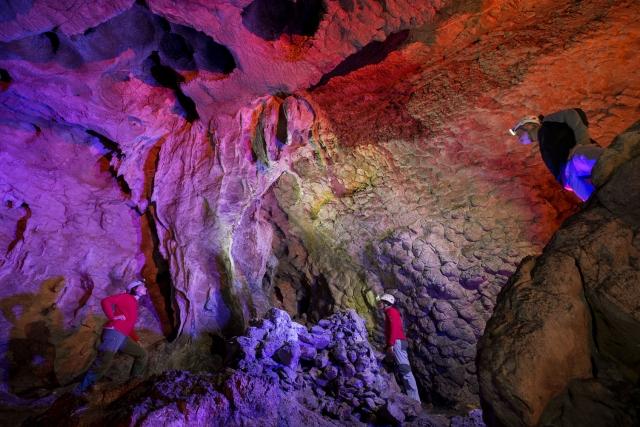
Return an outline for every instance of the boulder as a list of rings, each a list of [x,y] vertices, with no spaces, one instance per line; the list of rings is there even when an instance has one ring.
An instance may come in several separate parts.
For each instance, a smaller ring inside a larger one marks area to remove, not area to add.
[[[640,132],[635,124],[630,130],[617,138],[598,163],[596,181],[600,186],[590,202],[563,225],[539,257],[525,259],[498,297],[495,310],[480,341],[477,362],[484,419],[492,426],[575,425],[636,425],[640,420],[637,414],[640,371],[640,292],[640,186]]]

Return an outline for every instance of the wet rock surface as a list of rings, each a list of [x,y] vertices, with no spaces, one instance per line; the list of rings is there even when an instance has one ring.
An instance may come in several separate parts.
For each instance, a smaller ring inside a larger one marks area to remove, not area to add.
[[[639,122],[614,141],[599,163],[594,179],[599,185],[598,191],[584,209],[565,223],[539,257],[525,260],[498,298],[496,309],[480,342],[478,361],[480,392],[485,418],[489,425],[618,425],[633,426],[640,422],[640,391],[637,384],[640,373],[638,369],[640,332],[639,301],[640,256],[638,210],[640,170],[636,166],[640,144]]]

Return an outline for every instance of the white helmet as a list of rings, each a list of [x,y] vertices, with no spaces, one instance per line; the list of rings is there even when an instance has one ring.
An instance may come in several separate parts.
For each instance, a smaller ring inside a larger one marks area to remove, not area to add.
[[[384,293],[386,294],[380,295],[382,296],[377,296],[376,300],[379,301],[383,301],[387,302],[392,305],[396,304],[395,303],[395,298],[393,295]]]
[[[540,119],[536,116],[526,116],[516,123],[516,125],[510,129],[509,130],[510,134],[514,136],[516,135],[516,131],[520,128],[526,124],[531,123],[538,125],[540,125],[541,124]]]
[[[126,287],[126,291],[129,292],[136,287],[141,286],[146,286],[146,283],[142,280],[133,280],[133,281],[129,283]]]

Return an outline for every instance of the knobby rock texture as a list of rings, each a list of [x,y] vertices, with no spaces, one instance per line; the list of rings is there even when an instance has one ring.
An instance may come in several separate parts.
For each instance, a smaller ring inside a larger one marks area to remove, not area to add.
[[[594,179],[601,187],[585,209],[565,223],[539,257],[526,259],[499,296],[497,306],[481,340],[478,358],[480,391],[485,417],[489,425],[519,426],[550,425],[571,425],[634,426],[640,421],[640,391],[638,387],[640,352],[637,345],[640,339],[640,214],[640,168],[640,121],[618,137],[605,153],[597,166]]]
[[[394,380],[379,365],[380,354],[371,347],[364,321],[353,310],[343,311],[321,320],[309,329],[291,319],[285,311],[272,309],[263,318],[254,322],[245,335],[237,338],[233,367],[216,374],[169,370],[152,378],[120,397],[107,390],[95,399],[90,407],[82,409],[82,402],[70,395],[61,396],[45,414],[25,420],[25,425],[91,426],[104,424],[150,426],[171,422],[177,425],[273,426],[364,426],[372,424],[443,427],[451,425],[445,416],[430,416],[423,412],[417,402],[399,392]],[[475,426],[475,413],[468,417],[456,417],[457,425]]]
[[[146,2],[5,2],[0,18],[0,345],[2,399],[23,405],[77,379],[92,361],[103,321],[99,300],[120,290],[136,275],[147,277],[151,294],[141,302],[139,329],[153,361],[151,374],[171,369],[209,369],[216,363],[209,356],[221,338],[241,334],[252,320],[275,306],[285,310],[298,322],[314,322],[341,308],[355,308],[381,343],[380,319],[372,296],[383,291],[394,293],[404,317],[413,367],[424,399],[443,405],[478,405],[475,349],[498,294],[523,257],[539,253],[565,218],[577,210],[577,200],[559,187],[542,163],[536,148],[516,146],[506,131],[520,115],[546,113],[577,106],[588,112],[592,137],[605,146],[640,115],[639,4],[631,0],[538,1],[522,0],[424,1],[182,1],[150,0]],[[577,331],[584,327],[582,311],[566,320]],[[124,378],[128,365],[117,364],[110,377]],[[567,298],[577,292],[578,283],[563,283]],[[572,375],[583,378],[586,367],[578,363]]]

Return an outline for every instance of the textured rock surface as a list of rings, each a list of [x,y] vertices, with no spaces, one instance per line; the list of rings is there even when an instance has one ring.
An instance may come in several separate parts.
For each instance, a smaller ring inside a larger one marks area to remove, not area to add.
[[[596,181],[602,185],[584,210],[570,219],[556,234],[541,256],[525,260],[498,298],[497,306],[481,340],[478,361],[480,391],[485,417],[489,425],[637,425],[640,419],[638,411],[640,394],[638,387],[640,353],[637,346],[640,339],[640,289],[637,282],[640,277],[640,220],[638,206],[640,199],[639,170],[640,122],[615,140],[599,164]]]
[[[589,115],[593,137],[605,144],[637,118],[640,87],[638,3],[632,0],[419,2],[409,1],[278,1],[271,14],[266,1],[235,0],[222,2],[152,0],[145,2],[72,2],[10,2],[0,18],[0,198],[0,267],[3,392],[33,398],[72,381],[89,364],[103,318],[98,301],[140,272],[152,285],[139,322],[156,370],[210,367],[201,354],[209,351],[216,336],[241,334],[249,322],[274,306],[285,308],[298,322],[315,321],[342,307],[354,308],[374,326],[373,293],[386,289],[397,296],[407,324],[411,355],[424,399],[447,404],[477,403],[474,348],[502,286],[524,256],[538,252],[561,223],[576,207],[576,201],[557,187],[533,149],[514,146],[505,131],[519,115],[581,105]],[[16,360],[29,357],[30,369],[15,370]]]
[[[94,391],[87,406],[69,394],[61,397],[43,414],[25,421],[25,425],[87,426],[100,424],[150,426],[171,422],[180,425],[270,426],[398,425],[440,427],[450,425],[446,417],[425,413],[420,405],[398,392],[397,386],[379,365],[377,355],[369,343],[364,322],[354,311],[339,312],[308,329],[292,321],[286,312],[274,309],[248,329],[246,335],[237,338],[238,352],[237,369],[229,368],[221,373],[191,373],[184,371],[167,371],[132,390],[123,389],[113,397],[107,394],[118,389],[111,386],[102,393]],[[482,427],[476,420],[479,410],[467,417],[455,417],[452,425]],[[69,417],[61,416],[66,411]]]
[[[286,312],[273,308],[264,320],[255,326],[249,328],[246,336],[237,339],[242,357],[237,367],[252,376],[269,377],[284,390],[295,390],[303,396],[304,403],[310,409],[346,423],[371,422],[401,422],[408,418],[414,419],[421,407],[406,396],[395,396],[400,394],[399,388],[381,368],[378,359],[382,357],[369,345],[367,329],[362,319],[352,310],[330,316],[308,330],[304,326],[292,321]]]

